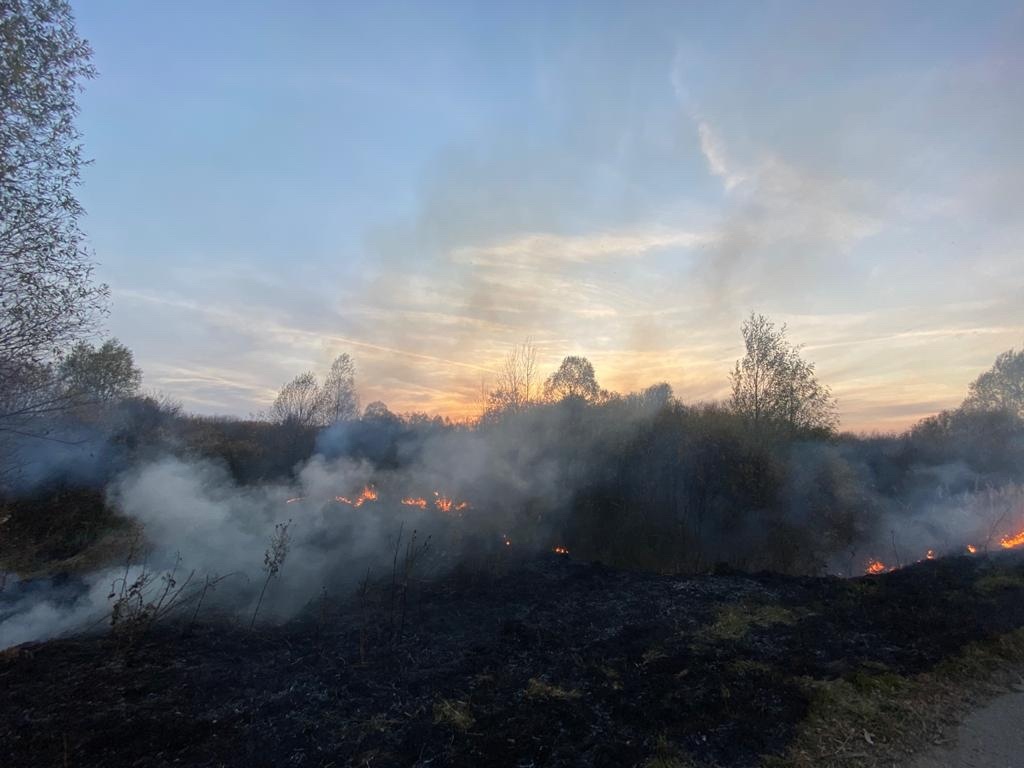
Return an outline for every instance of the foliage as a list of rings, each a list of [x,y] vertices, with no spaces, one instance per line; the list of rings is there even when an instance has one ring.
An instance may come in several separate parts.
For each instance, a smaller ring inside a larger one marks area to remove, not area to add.
[[[77,398],[83,397],[92,402],[106,403],[134,396],[138,391],[142,377],[142,371],[134,365],[134,358],[130,349],[115,339],[109,339],[97,348],[84,341],[75,345],[59,366],[59,378],[64,388]]]
[[[358,414],[358,399],[355,389],[355,370],[353,361],[348,354],[341,354],[335,360],[323,384],[319,383],[313,372],[302,373],[282,388],[271,407],[269,417],[272,422],[297,428],[323,426],[355,418]]]
[[[271,419],[277,423],[301,427],[320,425],[322,399],[318,383],[312,372],[305,372],[283,386],[271,408]]]
[[[557,402],[569,399],[580,400],[584,402],[592,402],[598,399],[601,390],[597,383],[594,369],[592,363],[584,357],[576,356],[567,356],[563,360],[558,369],[547,378],[544,385],[544,397],[549,402]]]
[[[77,35],[69,4],[63,0],[11,0],[0,7],[0,390],[34,388],[39,382],[38,369],[60,354],[66,345],[91,330],[105,307],[107,288],[92,282],[93,267],[86,253],[78,223],[82,210],[75,194],[83,158],[74,119],[77,113],[76,96],[82,81],[94,76],[89,45]],[[46,413],[57,402],[45,395],[27,403]],[[9,412],[0,412],[0,424]]]
[[[969,387],[969,393],[963,404],[964,409],[974,411],[990,411],[1003,410],[1024,419],[1024,349],[1017,351],[1010,349],[997,357],[991,369],[980,375]]]
[[[742,414],[759,427],[771,424],[781,425],[794,430],[819,430],[826,433],[833,432],[838,423],[835,401],[828,388],[818,382],[814,373],[814,364],[801,359],[800,348],[790,344],[786,338],[786,325],[776,328],[773,322],[764,316],[752,313],[741,328],[745,346],[745,356],[737,362],[731,375],[732,383],[731,405],[736,412]]]

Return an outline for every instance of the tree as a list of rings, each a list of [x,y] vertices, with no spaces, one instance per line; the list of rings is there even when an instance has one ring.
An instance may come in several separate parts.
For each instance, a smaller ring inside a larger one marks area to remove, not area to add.
[[[802,359],[799,348],[790,344],[786,338],[787,329],[785,325],[778,328],[766,316],[753,314],[741,325],[746,355],[738,361],[731,375],[732,387],[731,407],[736,412],[747,417],[756,425],[771,423],[782,424],[794,429],[820,429],[831,432],[838,424],[835,401],[828,388],[817,382],[813,364]]]
[[[359,403],[355,388],[355,366],[350,354],[343,353],[335,359],[321,389],[321,416],[327,424],[359,418]]]
[[[401,421],[400,417],[393,413],[383,401],[373,401],[367,405],[362,417],[364,421],[383,423],[396,423]]]
[[[85,342],[79,342],[62,361],[59,367],[59,377],[64,388],[76,399],[84,398],[96,402],[110,402],[127,398],[137,394],[142,378],[142,371],[134,365],[134,358],[130,349],[115,339],[109,339],[97,349]]]
[[[284,385],[271,407],[270,416],[272,420],[278,423],[292,426],[307,427],[322,425],[322,411],[323,398],[316,378],[312,372],[306,372]]]
[[[1011,349],[998,355],[991,369],[981,374],[975,381],[970,384],[968,396],[962,406],[968,410],[1005,410],[1024,418],[1024,349],[1017,351]]]
[[[598,385],[593,366],[585,357],[577,356],[566,356],[557,370],[546,379],[544,386],[545,399],[551,402],[555,402],[570,399],[578,399],[587,402],[591,402],[597,399],[602,392]]]
[[[64,0],[5,0],[0,6],[0,390],[33,381],[39,368],[57,357],[67,345],[91,331],[105,308],[108,288],[92,283],[93,266],[87,255],[78,222],[82,209],[74,194],[83,160],[79,134],[74,126],[80,82],[94,76],[89,45],[77,35],[69,4]]]
[[[536,347],[528,340],[523,343],[515,345],[506,357],[498,374],[497,385],[487,396],[487,409],[488,413],[518,412],[523,410],[533,403],[537,396],[536,387]]]

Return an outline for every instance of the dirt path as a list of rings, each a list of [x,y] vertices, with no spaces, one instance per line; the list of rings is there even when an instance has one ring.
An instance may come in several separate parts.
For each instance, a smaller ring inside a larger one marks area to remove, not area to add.
[[[967,716],[951,735],[955,740],[950,746],[934,748],[914,761],[909,768],[1024,768],[1024,686],[1013,692],[999,696]]]

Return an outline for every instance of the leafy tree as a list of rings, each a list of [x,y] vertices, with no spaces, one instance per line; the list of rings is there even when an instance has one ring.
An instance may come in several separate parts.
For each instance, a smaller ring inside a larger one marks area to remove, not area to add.
[[[381,401],[373,401],[367,405],[362,417],[364,421],[385,422],[389,423],[401,421],[397,415],[390,411],[386,404]]]
[[[758,425],[770,423],[782,424],[790,428],[833,431],[838,423],[835,401],[829,389],[816,380],[813,364],[802,359],[799,348],[790,344],[786,337],[787,329],[785,324],[778,328],[764,315],[752,314],[741,326],[745,347],[745,356],[737,362],[731,375],[732,387],[731,408]]]
[[[981,374],[975,381],[970,384],[968,396],[962,405],[969,410],[1005,410],[1024,418],[1024,349],[1017,351],[1011,349],[997,356],[991,369]]]
[[[324,422],[328,424],[358,418],[359,412],[359,403],[355,388],[355,366],[350,354],[343,353],[335,359],[321,389],[321,415]]]
[[[80,82],[94,76],[89,45],[78,36],[69,4],[64,0],[6,0],[0,4],[0,390],[32,383],[40,367],[58,355],[71,342],[90,331],[106,306],[107,287],[92,283],[93,266],[86,253],[78,221],[83,209],[74,195],[83,161],[79,134],[74,126]]]
[[[510,412],[520,412],[533,403],[537,396],[536,347],[528,340],[522,344],[516,344],[506,357],[498,374],[497,386],[489,392],[487,399],[487,412],[491,414]]]
[[[92,401],[109,402],[127,398],[137,394],[142,378],[142,371],[134,365],[134,358],[130,349],[115,339],[109,339],[98,348],[80,341],[62,361],[59,367],[59,373],[62,384],[75,398],[83,397]]]
[[[322,425],[323,399],[318,382],[312,372],[305,372],[283,386],[271,407],[270,419],[280,424],[303,427]]]
[[[593,365],[585,357],[577,356],[567,356],[563,360],[558,369],[547,378],[544,387],[545,399],[553,402],[568,399],[577,399],[589,402],[596,401],[602,392],[597,382]]]

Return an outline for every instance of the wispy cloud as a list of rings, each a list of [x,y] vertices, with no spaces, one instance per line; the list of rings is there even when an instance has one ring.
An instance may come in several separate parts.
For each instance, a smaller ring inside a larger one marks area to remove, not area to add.
[[[619,232],[600,232],[571,236],[548,233],[528,233],[487,246],[471,246],[456,248],[452,254],[452,260],[457,263],[498,266],[531,265],[548,265],[560,262],[587,263],[640,257],[651,252],[669,248],[689,249],[709,245],[715,237],[707,233],[666,229],[662,227],[651,227],[650,229]]]
[[[728,191],[748,180],[746,174],[731,167],[726,155],[726,151],[722,141],[707,122],[699,120],[697,124],[701,150],[712,174],[722,179],[726,190]]]

